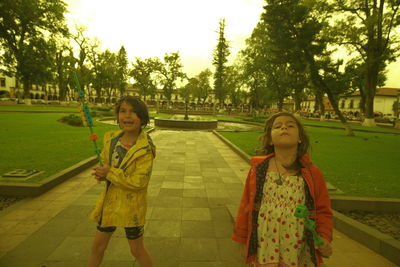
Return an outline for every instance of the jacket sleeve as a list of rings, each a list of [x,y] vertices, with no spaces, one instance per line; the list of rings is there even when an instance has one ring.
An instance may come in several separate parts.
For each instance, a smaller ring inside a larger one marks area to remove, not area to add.
[[[333,214],[331,209],[330,200],[327,188],[326,183],[320,170],[315,166],[313,166],[313,175],[315,180],[315,184],[314,191],[315,189],[316,212],[316,223],[317,225],[316,230],[319,235],[330,242],[332,241],[333,221]]]
[[[248,226],[250,211],[250,183],[249,183],[252,170],[252,166],[247,176],[246,182],[242,196],[237,215],[234,227],[234,231],[232,237],[231,237],[234,241],[242,243],[246,243],[249,229],[249,224]]]
[[[108,145],[108,142],[110,133],[108,132],[107,131],[104,135],[103,140],[103,147],[100,154],[100,159],[99,159],[102,165],[108,165],[108,159],[109,155],[107,155],[107,152],[106,145]]]
[[[128,190],[137,191],[147,187],[151,175],[153,162],[153,157],[152,153],[147,153],[142,156],[138,157],[126,170],[118,168],[111,167],[107,175],[106,179],[116,186]]]

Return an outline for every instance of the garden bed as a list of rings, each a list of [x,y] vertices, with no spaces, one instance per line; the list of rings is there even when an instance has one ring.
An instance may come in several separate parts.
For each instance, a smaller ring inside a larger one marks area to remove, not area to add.
[[[400,214],[396,213],[385,213],[366,211],[354,210],[349,211],[338,211],[341,213],[359,222],[369,226],[400,241]]]

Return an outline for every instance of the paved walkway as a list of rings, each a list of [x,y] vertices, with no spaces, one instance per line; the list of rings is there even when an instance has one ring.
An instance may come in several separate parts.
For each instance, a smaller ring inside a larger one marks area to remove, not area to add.
[[[206,267],[211,266],[229,267],[244,266],[240,257],[239,246],[230,240],[233,222],[229,209],[236,210],[242,191],[243,183],[249,166],[213,134],[209,132],[171,131],[155,131],[152,135],[158,149],[152,178],[149,187],[149,206],[145,231],[145,243],[152,255],[155,266],[165,267],[194,266]],[[38,197],[24,200],[0,213],[0,267],[7,267],[76,267],[85,266],[95,231],[95,225],[87,219],[97,197],[103,189],[103,184],[98,185],[90,177],[91,169],[83,172],[44,194]],[[326,262],[329,267],[371,266],[390,267],[395,265],[358,243],[335,230],[334,255]],[[114,235],[110,243],[102,267],[138,266],[131,257],[123,231],[119,229]]]

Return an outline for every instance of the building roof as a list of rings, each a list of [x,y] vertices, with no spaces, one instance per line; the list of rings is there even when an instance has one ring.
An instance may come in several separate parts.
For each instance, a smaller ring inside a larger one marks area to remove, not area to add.
[[[374,95],[385,96],[394,96],[396,97],[399,92],[400,94],[400,88],[377,88],[376,94]],[[358,96],[360,95],[360,91],[358,90],[351,95],[354,96]]]

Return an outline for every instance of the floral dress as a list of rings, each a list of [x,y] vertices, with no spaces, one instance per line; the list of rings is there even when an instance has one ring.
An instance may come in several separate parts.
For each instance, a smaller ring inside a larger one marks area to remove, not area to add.
[[[257,260],[253,265],[259,267],[307,266],[309,267],[314,266],[311,260],[309,248],[305,242],[304,231],[304,219],[299,219],[294,216],[294,212],[298,204],[304,204],[305,200],[304,185],[304,179],[300,176],[290,176],[282,177],[283,183],[280,184],[275,182],[281,177],[275,172],[268,172],[266,176],[266,180],[264,184],[262,201],[258,218],[258,243]]]

